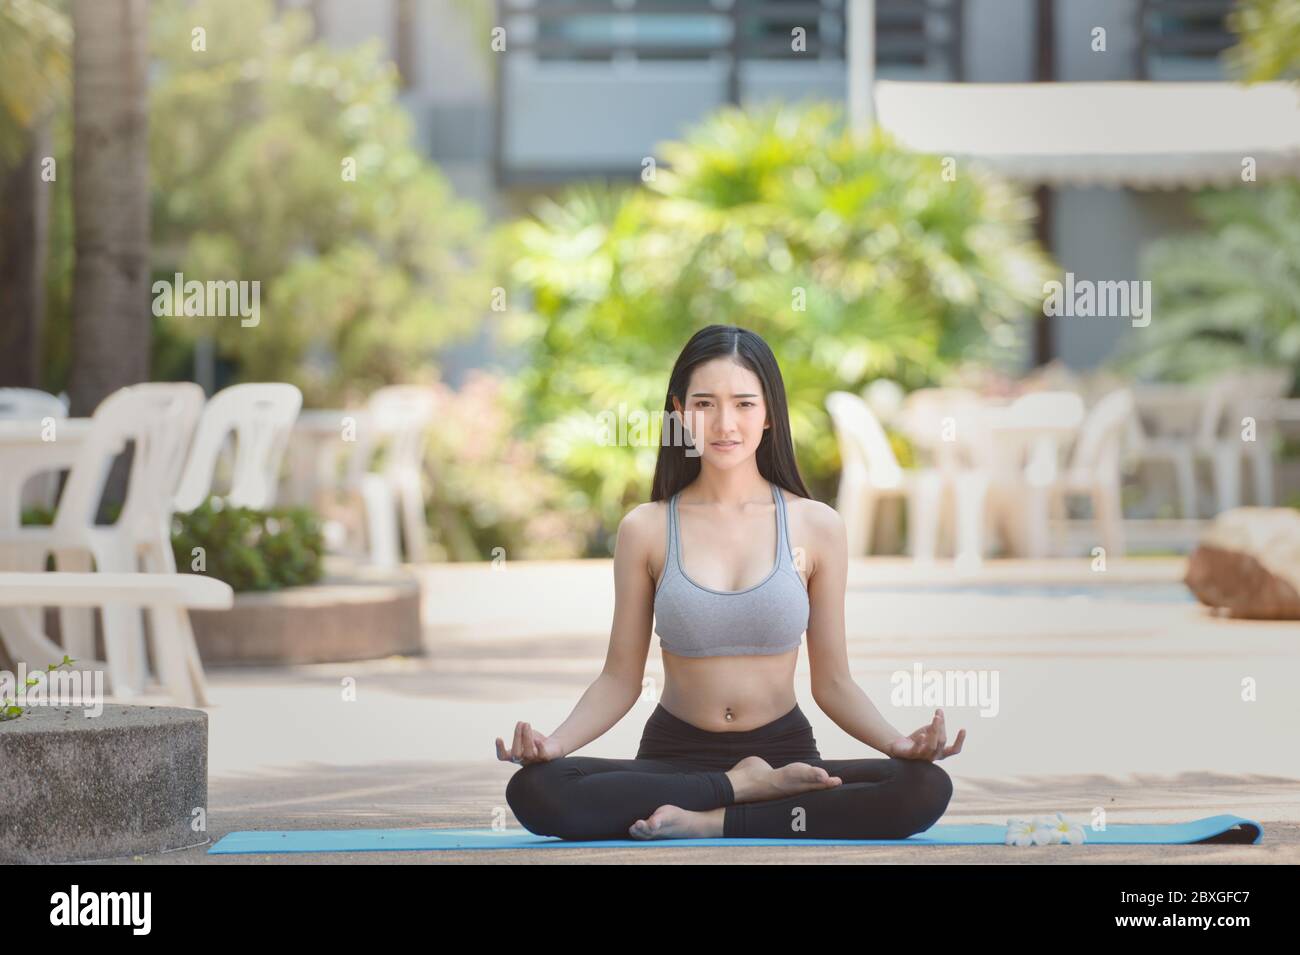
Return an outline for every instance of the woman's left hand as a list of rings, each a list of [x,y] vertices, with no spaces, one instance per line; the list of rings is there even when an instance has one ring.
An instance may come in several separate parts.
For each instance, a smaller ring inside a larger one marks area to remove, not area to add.
[[[900,758],[935,761],[960,753],[965,735],[965,729],[960,730],[955,741],[950,747],[946,747],[946,729],[942,709],[937,709],[933,721],[906,737],[900,737],[889,744],[886,750],[888,755]]]

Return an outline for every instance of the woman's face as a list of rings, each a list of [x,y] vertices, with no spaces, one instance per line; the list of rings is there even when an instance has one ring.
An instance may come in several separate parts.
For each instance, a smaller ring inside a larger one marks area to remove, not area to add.
[[[703,458],[716,467],[729,468],[755,454],[767,426],[767,411],[759,378],[751,371],[724,357],[698,365],[693,371],[688,385],[685,407],[675,395],[674,407],[681,414],[692,443]]]

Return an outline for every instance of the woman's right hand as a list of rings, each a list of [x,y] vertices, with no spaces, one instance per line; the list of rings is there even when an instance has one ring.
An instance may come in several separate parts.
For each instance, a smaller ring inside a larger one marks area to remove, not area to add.
[[[496,747],[499,760],[515,762],[524,765],[557,759],[565,755],[560,742],[553,737],[548,737],[534,729],[527,722],[517,722],[512,745],[507,749],[500,737],[496,738]]]

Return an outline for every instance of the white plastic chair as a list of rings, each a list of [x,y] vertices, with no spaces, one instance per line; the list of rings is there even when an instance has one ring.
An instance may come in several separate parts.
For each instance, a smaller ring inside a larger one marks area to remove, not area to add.
[[[1271,506],[1273,501],[1274,439],[1273,403],[1287,395],[1293,375],[1289,369],[1258,368],[1249,371],[1224,374],[1211,388],[1195,443],[1196,458],[1209,460],[1213,476],[1217,514],[1241,505],[1241,476],[1243,463],[1250,462],[1256,506]],[[1255,420],[1255,440],[1247,441],[1242,439],[1242,422],[1247,416]]]
[[[209,497],[219,459],[233,434],[234,444],[230,488],[224,499],[232,505],[259,509],[274,506],[280,466],[289,436],[303,400],[298,387],[287,383],[250,383],[231,386],[215,394],[203,408],[170,506],[160,509],[162,520],[152,538],[137,541],[143,569],[155,573],[177,573],[171,541],[172,514],[192,511]],[[160,672],[187,673],[198,697],[205,695],[203,669],[187,614],[178,613],[168,604],[148,606],[154,652]]]
[[[870,550],[877,506],[882,500],[892,497],[904,497],[908,510],[908,536],[910,552],[915,560],[932,560],[935,555],[943,476],[934,468],[905,470],[901,467],[876,416],[858,395],[836,390],[826,397],[826,406],[834,426],[842,462],[836,507],[845,521],[849,556],[865,556]]]
[[[231,435],[235,439],[229,492],[223,498],[233,506],[260,509],[274,507],[280,467],[290,435],[302,405],[302,394],[296,386],[286,383],[248,383],[231,386],[213,395],[204,408],[175,498],[175,511],[188,512],[200,506],[210,495],[219,458]]]
[[[67,406],[63,399],[49,393],[35,389],[21,388],[0,388],[0,419],[19,420],[38,420],[48,416],[58,419],[67,417]]]
[[[1102,542],[1108,554],[1121,557],[1125,552],[1125,546],[1121,492],[1123,451],[1127,432],[1135,413],[1134,397],[1129,389],[1119,389],[1105,396],[1092,409],[1084,420],[1068,466],[1060,475],[1052,487],[1058,504],[1064,509],[1065,498],[1071,495],[1087,495],[1091,502],[1093,517],[1098,526]]]
[[[64,401],[57,396],[36,389],[20,388],[0,388],[0,420],[41,420],[48,417],[57,420],[67,418],[67,407]],[[22,490],[21,507],[53,508],[58,495],[59,475],[54,472],[30,479]]]
[[[1172,469],[1181,519],[1196,519],[1199,513],[1196,474],[1195,435],[1202,426],[1201,421],[1205,405],[1205,396],[1190,386],[1166,384],[1140,384],[1133,387],[1139,413],[1135,417],[1129,436],[1138,464],[1166,464]],[[1144,417],[1150,424],[1143,424]]]
[[[1197,464],[1209,463],[1216,513],[1240,506],[1242,464],[1250,461],[1256,504],[1268,507],[1273,501],[1274,436],[1273,405],[1289,390],[1289,370],[1264,368],[1224,373],[1206,385],[1145,385],[1135,389],[1139,407],[1155,422],[1155,435],[1141,430],[1137,447],[1140,460],[1166,462],[1175,469],[1183,518],[1199,518]],[[1242,441],[1241,420],[1253,416],[1257,427],[1255,442]]]
[[[105,398],[92,415],[92,433],[84,440],[71,469],[51,527],[24,527],[5,533],[0,540],[18,570],[41,571],[47,555],[54,554],[58,568],[87,573],[93,567],[101,573],[133,573],[138,571],[141,553],[169,531],[171,504],[204,398],[202,389],[194,383],[144,383],[123,388]],[[145,691],[145,660],[142,620],[136,607],[115,603],[101,606],[110,685],[114,694],[128,698]],[[125,498],[119,518],[111,526],[94,523],[117,447],[132,441],[133,451]],[[80,660],[94,656],[90,612],[65,608],[61,610],[63,645],[69,654]],[[171,685],[172,692],[182,699],[203,701],[201,675],[193,685]],[[192,638],[184,654],[197,660]]]
[[[380,567],[393,567],[400,563],[398,515],[400,511],[400,533],[405,543],[407,560],[420,563],[427,559],[427,529],[423,472],[423,461],[428,429],[436,408],[437,394],[432,388],[414,385],[395,385],[379,389],[371,395],[363,426],[358,429],[358,448],[349,461],[348,486],[361,495],[366,515],[366,529],[371,562]],[[383,458],[378,470],[369,470],[382,448]]]

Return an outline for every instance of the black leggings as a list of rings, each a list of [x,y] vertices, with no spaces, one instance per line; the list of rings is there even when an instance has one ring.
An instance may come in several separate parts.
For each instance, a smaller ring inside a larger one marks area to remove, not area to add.
[[[931,827],[945,812],[953,789],[948,774],[934,762],[893,758],[821,759],[808,719],[797,705],[784,716],[755,730],[709,732],[677,718],[659,705],[647,720],[636,759],[571,756],[523,766],[508,781],[505,799],[520,823],[532,833],[574,840],[629,839],[629,826],[665,805],[700,811],[724,807],[724,837],[867,839],[903,838]],[[725,773],[745,756],[758,755],[776,768],[795,761],[821,767],[843,782],[835,787],[762,802],[734,803],[734,790]]]

